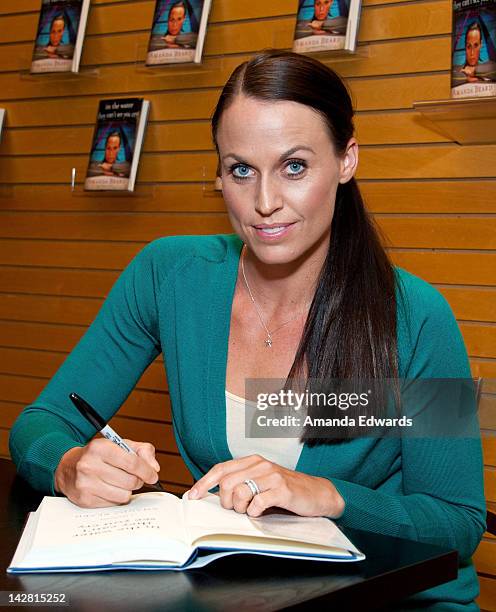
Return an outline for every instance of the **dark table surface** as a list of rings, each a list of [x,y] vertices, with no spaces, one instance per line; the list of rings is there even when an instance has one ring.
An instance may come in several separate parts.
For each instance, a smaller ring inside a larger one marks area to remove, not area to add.
[[[324,609],[334,605],[368,610],[379,609],[400,609],[398,601],[412,594],[457,578],[458,552],[420,543],[351,529],[342,529],[366,556],[366,560],[353,563],[331,563],[274,558],[251,555],[237,555],[221,559],[202,569],[177,572],[112,571],[108,572],[10,575],[6,573],[21,534],[27,513],[36,509],[43,496],[29,487],[25,481],[17,476],[12,462],[0,458],[0,556],[2,567],[0,574],[0,593],[5,601],[8,592],[65,593],[71,610],[84,611],[114,610],[211,612],[220,610],[242,612],[248,610],[268,611],[286,609]],[[22,606],[23,610],[41,606]]]

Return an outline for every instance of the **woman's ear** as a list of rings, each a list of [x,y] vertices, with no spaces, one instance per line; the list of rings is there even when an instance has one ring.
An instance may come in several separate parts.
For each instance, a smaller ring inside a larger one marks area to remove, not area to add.
[[[222,180],[221,176],[216,176],[214,188],[214,190],[218,191],[222,191]]]
[[[340,172],[339,183],[347,183],[354,175],[357,169],[358,163],[358,144],[355,138],[351,138],[348,143],[345,153],[341,159],[340,164]]]

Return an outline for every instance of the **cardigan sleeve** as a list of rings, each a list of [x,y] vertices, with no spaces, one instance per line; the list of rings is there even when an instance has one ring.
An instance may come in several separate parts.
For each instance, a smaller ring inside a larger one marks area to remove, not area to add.
[[[420,437],[406,436],[401,439],[402,495],[395,495],[379,489],[372,489],[357,483],[330,478],[345,502],[345,508],[341,516],[336,520],[336,524],[439,545],[457,549],[461,558],[470,557],[476,548],[486,527],[485,523],[486,511],[483,484],[483,463],[478,418],[475,412],[468,416],[466,435],[449,437],[440,435]],[[405,319],[411,349],[405,363],[404,377],[409,379],[426,378],[470,378],[469,363],[461,334],[449,305],[437,290],[419,279],[420,290],[409,291],[411,300]]]
[[[55,496],[54,473],[64,453],[75,446],[84,446],[96,433],[93,427],[83,419],[68,397],[71,392],[80,393],[108,422],[126,399],[146,368],[161,352],[157,308],[160,279],[154,254],[162,243],[158,240],[149,244],[139,252],[118,278],[94,321],[35,401],[21,412],[11,430],[9,440],[10,452],[20,474],[36,489]]]

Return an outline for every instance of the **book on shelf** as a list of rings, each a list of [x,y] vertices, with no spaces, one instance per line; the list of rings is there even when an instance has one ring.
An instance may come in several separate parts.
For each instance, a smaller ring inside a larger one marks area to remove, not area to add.
[[[133,191],[135,183],[148,114],[150,105],[149,101],[141,98],[100,100],[88,168],[84,186],[85,190],[116,190]]]
[[[356,48],[361,7],[361,0],[299,0],[293,47],[293,52],[304,53],[337,50],[355,52]]]
[[[156,0],[153,20],[146,59],[146,66],[174,63],[192,62],[197,63],[201,62],[211,0]]]
[[[90,2],[90,0],[42,0],[30,72],[35,73],[66,72],[78,72]]]
[[[302,517],[280,511],[254,518],[222,507],[218,495],[210,494],[200,500],[189,500],[186,493],[181,499],[170,493],[150,492],[132,495],[129,504],[90,509],[79,507],[64,497],[44,497],[37,510],[29,514],[21,537],[7,572],[22,573],[119,570],[123,569],[154,570],[181,570],[202,567],[218,558],[234,554],[245,553],[328,562],[353,562],[366,558],[330,519],[322,517]]]
[[[451,98],[458,98],[496,96],[496,0],[454,0],[452,6],[452,35]]]

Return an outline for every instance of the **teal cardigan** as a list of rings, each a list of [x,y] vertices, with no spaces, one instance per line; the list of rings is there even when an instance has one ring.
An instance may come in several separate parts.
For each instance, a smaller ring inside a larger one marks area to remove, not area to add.
[[[82,419],[67,397],[75,389],[109,421],[125,400],[149,364],[163,351],[172,407],[174,432],[181,455],[196,480],[215,464],[233,458],[227,445],[225,391],[230,316],[242,243],[236,235],[174,236],[154,240],[138,253],[117,280],[92,325],[33,404],[25,408],[11,428],[10,452],[20,474],[35,488],[53,495],[53,474],[63,454],[72,447],[84,445],[96,432]],[[295,470],[330,479],[345,500],[346,508],[336,524],[458,549],[461,561],[458,579],[415,596],[415,602],[444,602],[443,610],[477,610],[472,601],[478,594],[478,580],[470,559],[485,529],[485,508],[481,444],[478,435],[460,439],[385,439],[363,438],[339,445],[304,446]],[[458,326],[446,301],[432,286],[407,272],[396,269],[406,299],[404,307],[398,307],[397,335],[400,376],[407,378],[470,378],[468,359]]]

